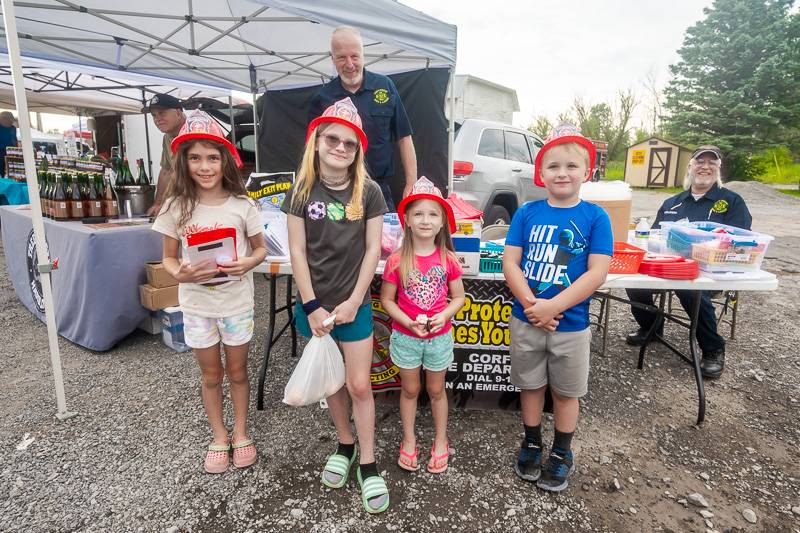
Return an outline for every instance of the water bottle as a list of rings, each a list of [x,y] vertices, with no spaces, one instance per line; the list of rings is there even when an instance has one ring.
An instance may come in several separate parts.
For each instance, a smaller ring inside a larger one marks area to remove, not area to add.
[[[635,245],[640,248],[646,251],[648,250],[648,244],[650,232],[650,225],[647,217],[641,217],[638,222],[635,229]]]

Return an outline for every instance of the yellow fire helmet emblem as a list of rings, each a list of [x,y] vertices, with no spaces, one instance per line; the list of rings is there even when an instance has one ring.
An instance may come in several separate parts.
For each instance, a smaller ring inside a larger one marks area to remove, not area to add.
[[[389,101],[389,97],[388,92],[385,88],[381,88],[374,91],[374,101],[379,104],[383,104]]]
[[[728,211],[728,209],[729,205],[727,201],[722,199],[720,200],[716,201],[712,208],[712,212],[717,213],[724,213]]]

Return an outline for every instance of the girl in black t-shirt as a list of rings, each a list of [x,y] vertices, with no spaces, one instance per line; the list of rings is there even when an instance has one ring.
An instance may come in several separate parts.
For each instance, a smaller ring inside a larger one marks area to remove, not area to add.
[[[310,123],[305,151],[295,184],[287,193],[282,209],[287,214],[292,271],[298,286],[297,327],[304,336],[331,334],[339,342],[344,354],[347,386],[326,399],[338,436],[338,448],[328,459],[322,473],[322,483],[331,488],[341,488],[346,484],[351,466],[356,457],[355,439],[349,424],[348,395],[352,401],[354,420],[360,444],[358,479],[362,494],[362,504],[368,513],[384,512],[389,506],[388,488],[378,471],[374,455],[375,413],[370,378],[373,351],[372,318],[369,289],[380,255],[380,243],[385,205],[380,189],[367,175],[364,160],[367,143],[355,105],[347,98],[334,104]],[[336,316],[332,325],[323,324],[331,316]]]

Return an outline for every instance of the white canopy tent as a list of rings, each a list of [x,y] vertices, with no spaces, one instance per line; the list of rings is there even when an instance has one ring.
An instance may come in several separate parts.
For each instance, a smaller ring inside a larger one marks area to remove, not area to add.
[[[53,61],[31,58],[24,58],[21,65],[29,111],[82,116],[95,116],[125,114],[141,114],[144,101],[157,93],[169,93],[183,99],[199,96],[213,97],[231,94],[229,90],[197,83],[173,81],[167,83],[164,79],[128,72],[122,72],[76,64],[66,65]],[[0,107],[15,108],[15,103],[10,63],[8,54],[0,54]]]
[[[307,0],[176,0],[139,0],[134,11],[122,0],[2,0],[5,37],[11,64],[16,102],[20,117],[30,198],[38,197],[22,71],[22,56],[85,66],[153,76],[174,82],[189,82],[251,92],[253,96],[254,121],[257,125],[255,100],[259,90],[320,84],[334,75],[329,53],[330,33],[339,25],[359,27],[365,43],[365,65],[375,72],[389,73],[434,67],[449,67],[451,80],[449,98],[452,107],[452,81],[456,58],[456,28],[392,0],[341,0],[334,2]],[[66,411],[54,319],[49,275],[50,262],[39,205],[33,202],[34,225],[56,383],[59,417]],[[452,187],[452,149],[453,127],[451,118],[449,134],[449,183]]]

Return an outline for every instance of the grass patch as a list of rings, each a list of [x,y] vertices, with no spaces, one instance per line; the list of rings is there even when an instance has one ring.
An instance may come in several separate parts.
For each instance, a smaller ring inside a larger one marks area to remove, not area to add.
[[[799,198],[800,198],[800,190],[796,189],[775,189],[782,193]]]
[[[638,190],[650,192],[659,192],[672,194],[676,194],[684,191],[683,187],[632,187],[634,190]]]
[[[624,180],[624,173],[625,161],[608,161],[606,167],[605,180]]]
[[[758,181],[769,184],[775,183],[780,184],[798,184],[800,181],[800,163],[795,163],[781,166],[779,171],[774,165],[771,165],[765,173],[756,177]]]

